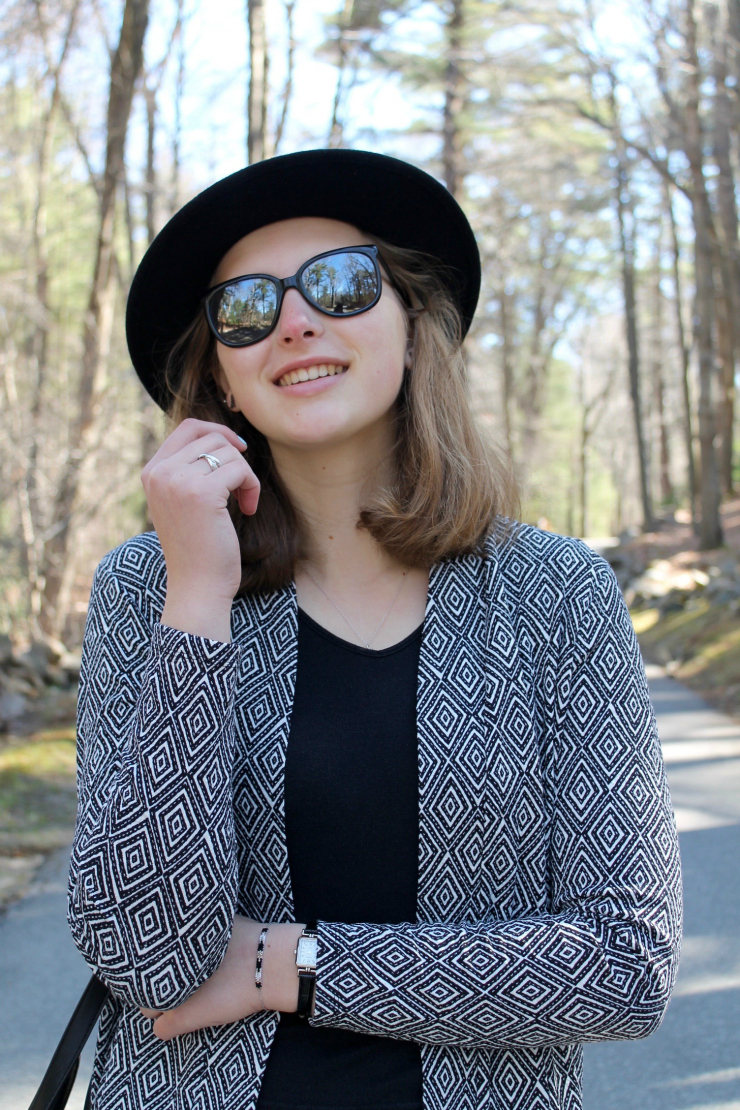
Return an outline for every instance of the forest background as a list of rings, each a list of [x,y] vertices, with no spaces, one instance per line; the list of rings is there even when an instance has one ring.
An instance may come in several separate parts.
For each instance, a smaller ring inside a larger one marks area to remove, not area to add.
[[[649,529],[668,517],[693,526],[701,549],[722,545],[721,503],[732,497],[738,476],[735,443],[735,376],[740,344],[740,258],[736,189],[740,128],[740,0],[248,0],[3,0],[0,10],[0,627],[18,642],[80,643],[93,567],[108,549],[149,525],[138,473],[166,433],[165,420],[137,383],[125,349],[123,318],[127,289],[139,259],[164,222],[190,197],[221,176],[275,153],[325,146],[350,146],[390,153],[419,164],[444,181],[471,218],[483,255],[484,285],[467,353],[475,411],[491,438],[512,457],[522,496],[522,518],[565,533],[593,537]]]

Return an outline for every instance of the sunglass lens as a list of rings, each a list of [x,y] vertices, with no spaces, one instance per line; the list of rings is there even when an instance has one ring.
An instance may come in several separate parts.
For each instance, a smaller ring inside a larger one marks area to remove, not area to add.
[[[255,278],[236,282],[221,289],[210,303],[210,315],[219,337],[227,344],[238,346],[256,342],[268,333],[275,319],[278,292],[274,283],[268,279]]]
[[[376,298],[379,290],[377,271],[371,258],[361,253],[347,252],[324,257],[313,262],[301,273],[301,283],[308,297],[326,312],[338,315],[359,311],[370,306]]]

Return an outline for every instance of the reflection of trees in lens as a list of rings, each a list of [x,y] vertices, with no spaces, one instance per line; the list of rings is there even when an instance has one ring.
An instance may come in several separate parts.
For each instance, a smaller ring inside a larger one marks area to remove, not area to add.
[[[275,284],[268,279],[256,279],[248,282],[242,282],[226,287],[221,296],[216,316],[219,333],[232,339],[251,338],[268,328],[273,321],[276,301]]]
[[[305,287],[316,303],[326,307],[326,282],[329,272],[329,267],[327,263],[323,262],[316,262],[309,269],[304,278]]]
[[[348,254],[332,257],[338,264],[338,268],[323,261],[312,264],[303,275],[302,282],[305,290],[317,305],[330,311],[351,312],[363,307],[372,301],[377,291],[377,283],[375,271],[371,261],[363,255]]]
[[[336,282],[337,272],[335,267],[328,265],[327,268],[327,277],[329,285],[328,299],[328,303],[327,307],[334,309],[336,304]]]
[[[342,301],[344,301],[346,311],[353,311],[370,303],[377,292],[377,281],[375,271],[371,261],[365,255],[349,254],[344,259],[342,272],[344,285]]]

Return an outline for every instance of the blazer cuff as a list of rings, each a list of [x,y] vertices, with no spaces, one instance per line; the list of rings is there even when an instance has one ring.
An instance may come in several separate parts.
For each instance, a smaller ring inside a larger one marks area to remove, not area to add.
[[[240,655],[239,645],[201,637],[157,623],[153,631],[150,659],[144,686],[147,695],[141,707],[141,723],[146,725],[163,710],[171,712],[176,710],[185,702],[191,703],[193,709],[187,714],[190,730],[213,729],[215,721],[232,712]],[[158,672],[163,685],[160,689],[161,703],[154,698],[157,684],[151,681]],[[206,722],[202,712],[198,713],[198,705],[203,709],[208,705],[210,721]]]
[[[351,924],[318,922],[319,937],[314,1012],[309,1022],[316,1027],[338,1027],[366,1033],[394,1035],[391,1031],[403,1012],[402,1022],[412,1025],[419,1016],[399,986],[399,970],[405,978],[416,979],[412,968],[422,969],[423,960],[416,943],[414,926],[409,925]]]

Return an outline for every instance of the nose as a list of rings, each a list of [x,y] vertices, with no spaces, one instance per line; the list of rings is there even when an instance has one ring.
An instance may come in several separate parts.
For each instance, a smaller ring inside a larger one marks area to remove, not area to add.
[[[300,293],[294,289],[288,289],[284,295],[277,330],[278,341],[284,345],[288,346],[298,341],[322,335],[324,330],[320,314],[311,308]]]

